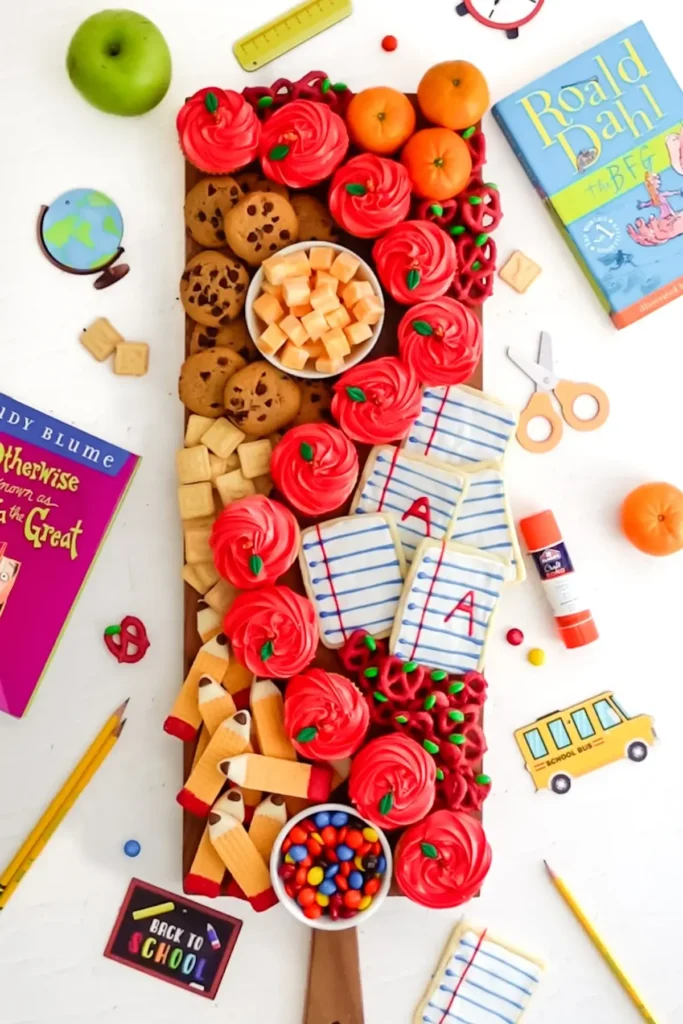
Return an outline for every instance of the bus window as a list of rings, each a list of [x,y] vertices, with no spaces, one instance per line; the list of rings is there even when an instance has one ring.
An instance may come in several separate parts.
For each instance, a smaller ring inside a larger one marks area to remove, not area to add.
[[[557,748],[561,750],[571,745],[571,740],[562,719],[557,719],[548,723],[548,727],[552,738]]]
[[[596,702],[593,706],[604,729],[608,729],[621,724],[621,720],[618,714],[605,698]]]
[[[595,731],[586,710],[583,708],[571,714],[571,716],[581,739],[585,740],[595,735]]]
[[[615,706],[625,720],[629,720],[631,717],[624,710],[621,704],[616,699],[613,695],[612,697],[612,701]]]
[[[538,729],[533,729],[523,734],[524,735],[532,756],[536,759],[546,756],[548,752],[544,742]]]

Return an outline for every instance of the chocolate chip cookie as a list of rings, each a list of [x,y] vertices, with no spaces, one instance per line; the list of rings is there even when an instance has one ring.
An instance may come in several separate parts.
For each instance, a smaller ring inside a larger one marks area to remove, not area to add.
[[[180,297],[186,312],[196,322],[208,326],[225,326],[237,317],[244,307],[249,280],[249,276],[245,268],[238,260],[217,251],[205,250],[190,260],[182,276],[180,286]]]
[[[239,354],[247,362],[259,357],[259,352],[250,335],[244,318],[240,317],[224,327],[207,327],[200,324],[195,325],[190,342],[190,354],[219,347],[231,349]]]
[[[243,171],[234,175],[234,179],[238,183],[242,195],[259,191],[275,192],[285,198],[289,198],[289,191],[285,185],[271,181],[258,171]]]
[[[226,239],[223,222],[225,213],[238,202],[242,195],[239,185],[233,177],[225,175],[202,178],[188,193],[185,203],[185,223],[192,237],[204,248],[219,248],[226,245]]]
[[[225,228],[228,244],[235,254],[250,265],[257,266],[277,251],[298,241],[298,221],[292,205],[288,200],[274,192],[254,192],[243,197],[228,213],[225,218]]]
[[[245,366],[245,361],[238,353],[226,348],[216,348],[191,355],[182,366],[179,379],[179,396],[182,402],[191,412],[204,417],[218,418],[225,413],[223,399],[227,381]]]
[[[301,402],[299,410],[291,425],[294,427],[320,421],[334,423],[330,410],[332,395],[331,390],[323,380],[309,380],[303,379],[298,382],[301,393]]]
[[[290,201],[298,218],[299,226],[299,241],[338,241],[338,233],[332,216],[327,208],[316,197],[303,193],[292,195]]]
[[[258,361],[239,370],[227,382],[223,399],[227,417],[242,431],[250,437],[265,437],[290,423],[298,413],[301,395],[298,385],[284,373],[265,361]]]

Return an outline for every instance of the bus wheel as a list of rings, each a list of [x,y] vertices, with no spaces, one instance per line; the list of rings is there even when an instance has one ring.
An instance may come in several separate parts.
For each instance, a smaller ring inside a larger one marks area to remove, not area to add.
[[[564,774],[558,774],[553,777],[550,784],[552,791],[557,794],[562,795],[568,793],[571,787],[571,780],[569,776]]]
[[[648,749],[646,744],[641,741],[635,741],[628,746],[627,750],[627,754],[630,759],[635,762],[641,762],[645,760],[648,754]]]

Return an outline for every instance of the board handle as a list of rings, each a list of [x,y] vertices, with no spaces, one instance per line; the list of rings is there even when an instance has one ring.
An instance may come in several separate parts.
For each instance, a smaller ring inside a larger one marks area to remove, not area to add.
[[[357,928],[339,931],[312,930],[311,952],[304,1020],[304,1024],[364,1024],[364,1019],[358,948]]]

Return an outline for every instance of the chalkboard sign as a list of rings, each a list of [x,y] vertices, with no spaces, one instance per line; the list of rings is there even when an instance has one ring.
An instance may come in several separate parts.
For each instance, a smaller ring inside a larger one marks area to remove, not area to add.
[[[192,993],[211,999],[215,997],[242,925],[241,920],[215,911],[137,879],[133,879],[126,894],[104,955],[125,965],[183,988]]]

